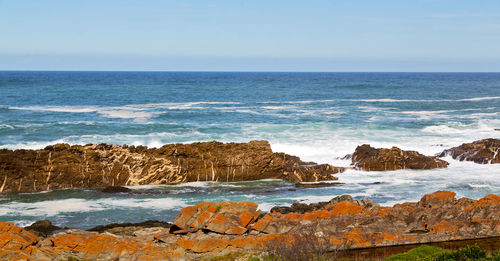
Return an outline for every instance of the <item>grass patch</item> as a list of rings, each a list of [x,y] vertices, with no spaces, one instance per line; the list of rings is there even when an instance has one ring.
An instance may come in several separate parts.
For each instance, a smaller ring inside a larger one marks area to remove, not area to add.
[[[395,261],[406,260],[410,261],[415,260],[419,260],[426,257],[432,256],[432,255],[441,253],[446,250],[443,249],[439,247],[434,246],[422,245],[407,252],[394,255],[390,257],[385,259],[385,261]]]
[[[405,253],[397,254],[385,259],[387,261],[418,261],[476,261],[500,261],[500,252],[492,255],[487,255],[486,251],[482,250],[476,245],[472,245],[461,248],[457,250],[449,250],[443,249],[439,247],[423,245],[409,251]]]

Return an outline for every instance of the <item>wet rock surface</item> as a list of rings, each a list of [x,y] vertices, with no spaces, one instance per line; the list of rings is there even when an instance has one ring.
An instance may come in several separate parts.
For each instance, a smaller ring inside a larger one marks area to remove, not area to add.
[[[389,149],[385,148],[374,148],[369,145],[365,144],[364,145],[358,146],[352,156],[352,163],[356,168],[368,171],[383,171],[388,170],[411,169],[424,169],[445,168],[448,166],[448,162],[444,161],[432,156],[426,156],[414,151],[405,151],[395,147]]]
[[[104,144],[83,146],[79,145],[58,144],[39,150],[0,150],[0,193],[17,192],[30,192],[66,188],[90,188],[160,184],[172,184],[199,181],[240,181],[264,179],[281,179],[292,182],[314,182],[337,179],[331,175],[341,172],[345,169],[325,164],[318,164],[311,162],[303,162],[297,157],[281,153],[273,153],[268,141],[253,141],[246,143],[231,143],[209,142],[186,144],[168,144],[158,148],[148,148],[143,146],[111,145]]]
[[[256,204],[249,202],[234,202],[202,203],[184,208],[176,218],[172,227],[164,226],[147,226],[111,226],[105,229],[98,229],[103,233],[77,230],[68,230],[41,238],[26,230],[6,222],[0,222],[0,259],[66,260],[70,257],[89,260],[191,260],[237,252],[261,253],[267,250],[271,242],[289,242],[294,236],[315,235],[322,240],[327,240],[332,248],[345,247],[350,249],[466,239],[489,238],[500,238],[500,196],[492,194],[478,200],[465,198],[455,199],[455,193],[447,191],[439,191],[423,196],[420,201],[400,204],[390,207],[382,207],[368,200],[356,200],[347,195],[334,198],[328,202],[306,205],[312,208],[302,212],[303,207],[297,207],[295,212],[280,213],[276,212],[260,215]],[[130,228],[129,233],[113,233],[113,228]]]
[[[457,147],[446,150],[439,154],[439,157],[451,156],[454,159],[461,161],[472,161],[476,163],[483,164],[489,164],[500,163],[500,139],[483,139],[469,143],[465,143]]]

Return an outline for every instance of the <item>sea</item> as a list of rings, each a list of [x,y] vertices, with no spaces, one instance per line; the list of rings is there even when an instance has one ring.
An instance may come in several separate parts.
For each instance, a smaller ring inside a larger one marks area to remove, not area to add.
[[[486,138],[500,138],[500,112],[500,73],[327,73],[249,72],[70,72],[4,71],[0,74],[0,149],[40,149],[55,143],[83,144],[94,143],[141,145],[156,148],[168,143],[188,143],[205,141],[246,142],[253,140],[269,140],[273,151],[299,156],[302,160],[348,167],[351,162],[343,157],[352,153],[358,145],[369,144],[375,147],[397,147],[431,155],[460,144]],[[480,198],[490,194],[500,194],[500,164],[479,164],[458,161],[445,157],[450,164],[447,169],[370,172],[350,170],[338,175],[340,185],[320,188],[295,188],[294,184],[278,180],[265,180],[242,182],[199,182],[174,185],[154,185],[131,187],[131,193],[105,194],[96,189],[67,189],[34,193],[0,195],[0,221],[10,221],[24,227],[37,220],[50,219],[56,226],[85,229],[103,224],[151,220],[172,221],[183,207],[206,201],[254,201],[262,211],[268,211],[274,206],[285,206],[297,202],[309,203],[329,200],[338,195],[349,194],[358,199],[367,198],[386,207],[406,201],[417,201],[425,194],[440,190],[455,191],[458,197]]]

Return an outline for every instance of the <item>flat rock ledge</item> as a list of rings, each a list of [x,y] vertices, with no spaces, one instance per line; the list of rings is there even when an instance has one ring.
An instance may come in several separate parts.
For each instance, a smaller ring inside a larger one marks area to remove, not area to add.
[[[454,159],[461,161],[470,161],[481,164],[491,164],[500,163],[500,139],[483,139],[469,143],[465,143],[457,147],[446,150],[439,154],[439,157],[451,156]]]
[[[406,169],[423,169],[446,168],[449,164],[449,163],[436,157],[423,155],[415,151],[408,151],[402,150],[396,147],[393,147],[389,149],[385,148],[374,148],[367,144],[358,146],[352,156],[352,163],[357,169],[361,169],[367,171],[380,171]]]
[[[236,252],[255,253],[264,253],[271,250],[273,246],[286,244],[305,237],[310,242],[318,241],[327,242],[332,251],[345,248],[355,249],[369,247],[445,241],[463,239],[474,239],[500,236],[500,196],[492,194],[478,200],[466,198],[455,199],[455,193],[447,191],[440,191],[424,196],[419,202],[398,204],[391,207],[383,207],[366,200],[354,200],[348,196],[338,197],[319,207],[307,211],[261,214],[256,203],[249,202],[235,202],[201,203],[183,209],[175,219],[172,226],[151,227],[147,226],[119,228],[115,227],[105,228],[101,233],[77,230],[67,230],[43,238],[7,222],[0,222],[0,260],[66,260],[70,258],[89,260],[194,260]]]
[[[273,153],[268,141],[253,141],[246,143],[223,143],[214,141],[188,144],[168,144],[158,148],[148,148],[143,146],[111,145],[104,144],[83,146],[79,145],[58,144],[39,150],[0,150],[0,193],[32,192],[66,188],[91,188],[176,183],[202,181],[218,181],[222,182],[267,179],[281,179],[292,182],[315,182],[338,179],[331,174],[342,172],[344,168],[310,162],[303,162],[297,157],[282,153]]]

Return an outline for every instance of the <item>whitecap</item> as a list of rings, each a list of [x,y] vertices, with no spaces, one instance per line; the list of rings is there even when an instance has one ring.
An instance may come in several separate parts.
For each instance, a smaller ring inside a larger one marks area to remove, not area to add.
[[[500,99],[500,96],[496,96],[498,97],[480,97],[472,98],[457,100],[460,101],[478,101],[489,100]]]

